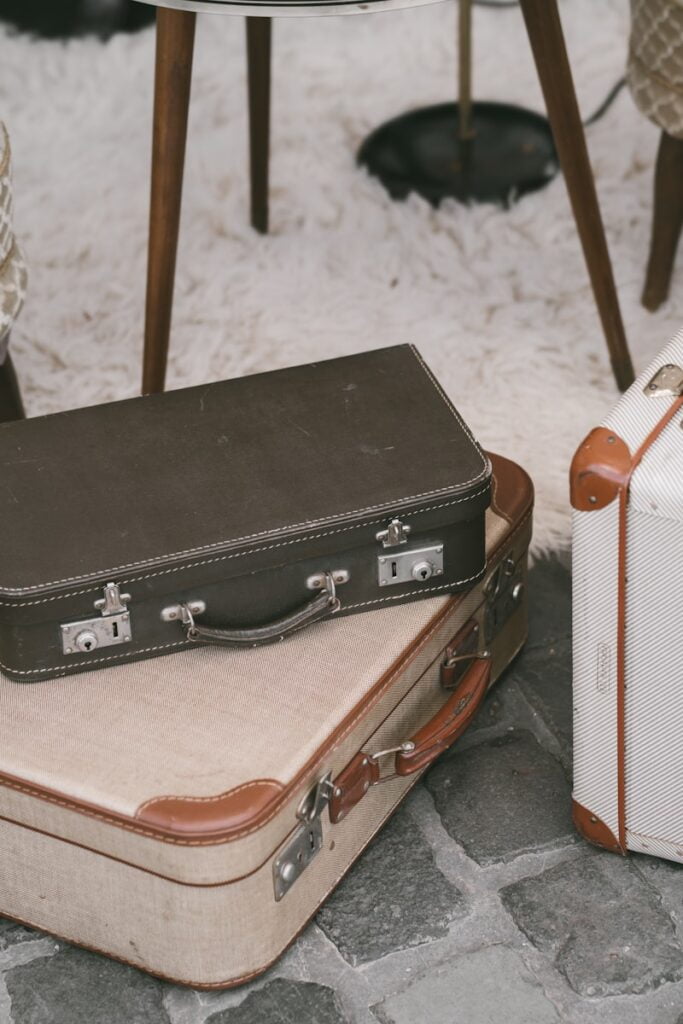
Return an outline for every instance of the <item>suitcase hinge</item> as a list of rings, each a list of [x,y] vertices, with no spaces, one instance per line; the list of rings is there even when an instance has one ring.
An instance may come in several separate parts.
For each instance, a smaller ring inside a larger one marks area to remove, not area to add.
[[[297,818],[301,823],[290,837],[273,863],[274,899],[279,902],[285,895],[321,850],[323,843],[322,814],[329,804],[334,789],[329,771],[309,792],[300,803],[297,812]]]
[[[683,368],[674,364],[665,364],[656,373],[644,388],[644,393],[649,397],[660,397],[664,396],[675,397],[680,397],[683,393]]]
[[[110,581],[103,589],[103,597],[96,600],[93,606],[102,614],[98,617],[60,625],[63,654],[69,655],[83,653],[90,653],[97,649],[131,642],[132,636],[130,614],[126,606],[132,597],[126,593],[122,594],[118,585]]]

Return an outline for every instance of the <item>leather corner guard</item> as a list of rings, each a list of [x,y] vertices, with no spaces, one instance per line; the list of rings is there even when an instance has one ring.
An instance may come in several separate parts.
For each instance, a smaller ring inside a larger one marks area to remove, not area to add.
[[[572,805],[574,825],[581,836],[591,843],[606,850],[626,856],[627,851],[604,822],[576,801],[572,800]]]
[[[134,817],[140,822],[178,836],[203,835],[240,831],[254,823],[283,791],[283,785],[273,780],[256,780],[214,797],[198,797],[166,796],[149,800],[139,808]]]
[[[620,490],[627,486],[632,468],[632,457],[626,443],[612,431],[604,427],[598,427],[591,432],[579,447],[572,462],[570,477],[571,503],[574,508],[581,511],[589,511],[605,508],[616,498]]]
[[[519,521],[527,510],[533,506],[534,498],[534,487],[531,479],[524,469],[511,460],[491,452],[486,452],[493,469],[491,496],[491,507],[494,512],[509,523],[515,523]],[[501,494],[504,500],[498,501]]]

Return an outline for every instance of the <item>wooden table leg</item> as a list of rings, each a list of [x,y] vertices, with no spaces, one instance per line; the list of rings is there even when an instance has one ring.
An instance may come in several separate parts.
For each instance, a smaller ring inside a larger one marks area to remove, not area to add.
[[[633,367],[626,339],[605,235],[566,49],[556,0],[520,0],[524,18],[569,194],[616,380],[620,389],[625,390],[634,380]]]
[[[23,419],[25,415],[18,384],[11,358],[8,353],[0,367],[0,422],[6,422],[14,420]]]
[[[164,387],[171,321],[179,228],[196,17],[195,13],[160,7],[157,12],[157,37],[151,199],[143,379],[143,394],[162,391]]]
[[[675,138],[662,131],[656,165],[654,187],[654,202],[651,243],[645,284],[642,296],[642,306],[654,312],[668,297],[674,263],[683,224],[683,139]]]
[[[265,17],[246,17],[248,77],[250,163],[251,177],[251,223],[256,230],[264,234],[268,233],[269,210],[269,160],[270,138],[271,62],[272,19]]]

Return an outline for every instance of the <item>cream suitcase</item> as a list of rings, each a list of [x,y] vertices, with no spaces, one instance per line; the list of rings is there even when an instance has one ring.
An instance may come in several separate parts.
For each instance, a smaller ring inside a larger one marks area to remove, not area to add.
[[[238,652],[207,648],[26,687],[0,678],[0,913],[180,983],[207,988],[235,985],[265,970],[294,939],[428,765],[466,727],[488,688],[516,654],[526,638],[526,567],[531,528],[532,484],[515,464],[494,456],[493,502],[487,514],[488,567],[484,580],[467,592],[331,621],[272,647]]]
[[[680,678],[683,659],[683,429],[683,330],[631,387],[604,422],[590,434],[577,451],[572,468],[574,628],[574,818],[580,833],[596,844],[621,853],[638,851],[683,862],[683,691]]]

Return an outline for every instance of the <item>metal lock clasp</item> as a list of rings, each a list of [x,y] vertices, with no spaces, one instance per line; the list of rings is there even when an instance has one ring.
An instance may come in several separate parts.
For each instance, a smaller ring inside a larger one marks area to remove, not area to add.
[[[103,597],[96,600],[93,605],[102,614],[98,617],[60,625],[60,630],[63,653],[67,655],[90,653],[95,649],[128,643],[132,640],[130,616],[127,605],[131,600],[131,595],[120,591],[119,585],[113,582],[108,582],[103,589]]]
[[[280,851],[273,864],[273,873],[274,895],[277,903],[281,900],[321,850],[323,843],[322,814],[329,804],[333,791],[331,772],[322,777],[301,801],[297,810],[297,818],[301,823]]]
[[[395,517],[390,522],[385,530],[379,531],[376,535],[377,541],[381,542],[384,548],[399,546],[405,544],[411,531],[411,527],[403,523],[400,519]]]

